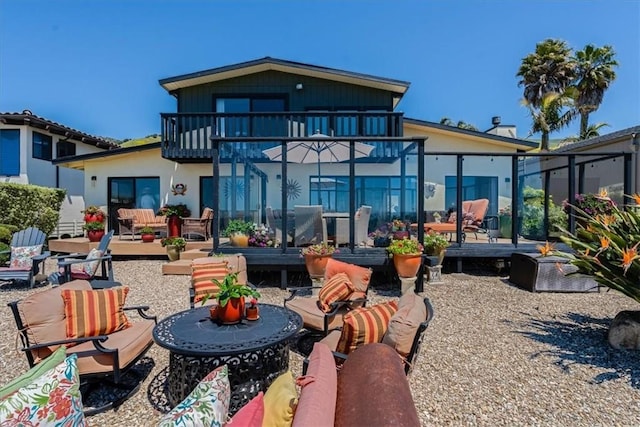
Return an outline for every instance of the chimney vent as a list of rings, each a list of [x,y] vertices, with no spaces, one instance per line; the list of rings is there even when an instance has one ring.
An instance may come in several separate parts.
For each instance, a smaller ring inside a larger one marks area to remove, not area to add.
[[[501,117],[499,116],[493,116],[492,119],[492,124],[493,126],[497,126],[500,125],[501,121]]]

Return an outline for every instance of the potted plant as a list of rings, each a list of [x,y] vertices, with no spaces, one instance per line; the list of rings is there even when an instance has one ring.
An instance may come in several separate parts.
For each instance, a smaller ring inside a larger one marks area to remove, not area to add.
[[[236,246],[247,247],[249,244],[249,238],[254,232],[256,228],[255,224],[251,222],[246,221],[238,219],[235,219],[230,221],[225,229],[223,234],[227,237],[229,237],[232,246]]]
[[[154,229],[148,226],[144,226],[140,231],[142,242],[147,243],[153,242],[155,238],[155,233]]]
[[[400,240],[405,238],[409,238],[410,235],[406,224],[403,220],[399,219],[394,219],[391,224],[391,228],[392,234],[394,239]]]
[[[383,224],[374,231],[368,235],[373,241],[374,247],[388,247],[390,243],[391,238],[389,229],[391,228],[390,224]]]
[[[218,302],[218,306],[216,314],[221,323],[228,324],[239,323],[242,319],[245,309],[245,297],[251,297],[256,300],[260,297],[260,293],[246,284],[238,283],[238,272],[235,272],[226,274],[223,280],[211,279],[218,285],[219,289],[218,293],[214,296]],[[203,305],[209,297],[208,294],[203,301]]]
[[[305,258],[305,264],[308,272],[311,277],[316,277],[323,276],[325,271],[327,262],[331,256],[340,251],[334,246],[323,242],[323,243],[311,245],[303,248],[300,251],[301,256]]]
[[[434,231],[429,231],[424,237],[424,243],[423,243],[425,254],[432,256],[438,256],[438,264],[442,264],[446,250],[449,245],[448,240],[441,234]]]
[[[246,309],[246,319],[251,321],[258,320],[259,318],[259,312],[257,304],[258,303],[258,299],[254,297],[250,300],[248,308],[247,306]]]
[[[84,213],[84,221],[88,223],[91,222],[100,222],[100,223],[104,222],[106,216],[105,212],[95,205],[91,205],[81,212]]]
[[[158,215],[166,216],[168,219],[168,233],[170,237],[181,236],[181,230],[182,218],[190,217],[191,212],[185,204],[181,203],[179,204],[167,204],[160,208]]]
[[[422,244],[415,238],[405,238],[400,240],[396,239],[392,240],[387,248],[387,250],[393,258],[394,265],[399,277],[415,277],[421,265],[424,248]]]
[[[263,225],[259,225],[255,230],[249,238],[248,241],[248,246],[255,247],[277,247],[278,243],[275,239],[270,236],[268,228]]]
[[[161,240],[161,246],[166,248],[167,254],[170,261],[176,261],[180,259],[180,252],[183,251],[186,246],[186,240],[181,237],[166,237]]]
[[[92,221],[91,222],[87,222],[83,225],[83,229],[87,231],[87,236],[90,242],[99,242],[105,233],[105,226],[104,222]]]

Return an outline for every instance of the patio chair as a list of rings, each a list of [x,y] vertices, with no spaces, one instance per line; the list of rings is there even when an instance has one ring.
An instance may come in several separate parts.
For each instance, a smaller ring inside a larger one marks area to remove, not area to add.
[[[101,406],[85,411],[87,416],[117,406],[136,392],[142,383],[140,377],[131,382],[130,376],[125,382],[125,376],[128,372],[135,373],[132,369],[152,345],[152,331],[156,323],[156,317],[147,315],[148,306],[123,307],[122,311],[107,302],[113,300],[117,301],[117,306],[124,303],[128,288],[116,288],[105,290],[93,290],[89,282],[82,280],[75,280],[63,285],[32,294],[23,299],[8,304],[12,311],[22,345],[21,349],[25,354],[31,368],[50,355],[61,346],[66,346],[66,355],[77,354],[77,364],[80,376],[83,401],[96,402],[91,397],[95,386],[107,385],[124,391],[115,394],[99,391],[98,402],[104,402],[106,396],[112,400]],[[101,325],[100,331],[106,324],[113,325],[115,319],[126,321],[116,331],[99,335],[92,335],[99,332],[87,330],[94,325]],[[92,311],[79,309],[87,301],[99,301],[100,309]],[[134,309],[143,320],[133,322],[120,316]],[[78,331],[76,338],[69,338],[67,334],[69,323],[82,326],[72,330]],[[102,316],[88,318],[93,314]]]
[[[95,280],[104,280],[113,281],[112,257],[108,248],[114,234],[114,230],[109,230],[101,239],[97,247],[90,250],[89,254],[76,253],[51,257],[57,260],[58,272],[54,273],[49,276],[49,281],[54,284],[62,284],[76,279],[92,281]]]
[[[284,301],[284,306],[301,315],[305,327],[310,333],[315,334],[327,335],[331,330],[338,328],[342,325],[344,315],[352,309],[365,306],[372,270],[367,268],[330,258],[327,263],[323,284],[328,284],[329,280],[339,273],[345,273],[355,290],[345,297],[329,303],[330,309],[325,311],[320,307],[318,295],[313,295],[313,290],[321,290],[322,286],[289,288],[290,294]],[[304,292],[311,292],[311,295],[303,295]]]
[[[354,244],[357,246],[366,246],[368,239],[368,228],[372,207],[370,206],[362,205],[355,214],[355,227]],[[349,244],[349,218],[336,218],[336,246],[342,244]]]
[[[464,200],[462,207],[463,211],[462,228],[462,241],[466,240],[466,232],[473,232],[477,240],[478,238],[477,233],[480,229],[488,209],[489,203],[489,199]],[[455,233],[457,228],[457,214],[454,212],[449,215],[446,221],[441,223],[433,222],[425,223],[424,227],[425,233],[432,230],[440,233]],[[417,224],[413,223],[412,228],[417,229]]]
[[[8,267],[0,267],[0,282],[11,283],[22,281],[28,283],[32,289],[36,281],[36,277],[39,273],[41,263],[44,271],[44,260],[50,256],[50,251],[42,252],[42,248],[46,241],[46,235],[40,230],[34,227],[30,227],[13,234],[10,246],[10,251],[4,251],[0,253],[10,253],[11,255]]]
[[[327,242],[327,230],[326,221],[322,216],[322,205],[297,205],[294,207],[295,219],[295,225],[294,246],[305,246]]]
[[[390,320],[379,342],[386,344],[395,349],[404,362],[405,373],[409,375],[417,357],[424,337],[424,333],[434,316],[433,307],[428,297],[421,300],[420,296],[412,292],[408,292],[400,298],[397,310]],[[343,329],[332,331],[320,341],[331,348],[338,362],[348,359],[348,354],[335,352],[340,346],[340,340],[348,340],[352,339],[364,341],[358,345],[367,345],[366,338],[372,336],[371,332],[366,328],[373,327],[379,327],[380,322],[368,315],[367,312],[371,313],[375,311],[376,307],[381,304],[352,311],[349,315],[352,319],[345,317]],[[364,312],[364,320],[360,319],[360,315]]]
[[[183,238],[192,239],[192,235],[200,236],[206,242],[211,236],[211,224],[213,220],[214,211],[211,208],[205,207],[200,218],[183,218],[181,233]]]

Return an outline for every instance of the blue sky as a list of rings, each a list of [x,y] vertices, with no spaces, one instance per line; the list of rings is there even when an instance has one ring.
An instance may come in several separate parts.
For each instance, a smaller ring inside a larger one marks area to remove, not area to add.
[[[0,0],[0,112],[30,110],[36,114],[91,134],[119,138],[139,137],[160,132],[159,112],[175,112],[175,100],[158,85],[159,79],[269,56],[412,82],[398,109],[408,117],[438,122],[442,117],[466,121],[486,131],[494,115],[502,116],[502,124],[516,124],[520,138],[527,136],[531,122],[526,109],[519,104],[523,94],[515,76],[522,58],[535,50],[536,43],[547,38],[563,38],[572,48],[581,49],[588,43],[614,46],[619,64],[618,77],[605,96],[602,107],[592,115],[591,122],[608,122],[606,133],[640,124],[640,1],[610,1],[511,1],[329,1],[230,1],[96,0],[90,1]],[[577,134],[577,123],[551,138]]]

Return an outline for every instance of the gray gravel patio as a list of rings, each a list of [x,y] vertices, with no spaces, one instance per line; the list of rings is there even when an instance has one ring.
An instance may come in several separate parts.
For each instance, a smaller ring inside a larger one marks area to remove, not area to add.
[[[425,426],[458,425],[631,426],[640,424],[640,366],[637,352],[612,350],[605,341],[609,323],[620,310],[638,309],[637,303],[613,291],[590,294],[530,293],[510,285],[507,280],[491,271],[474,270],[466,274],[444,274],[445,284],[426,287],[424,294],[430,297],[435,308],[435,319],[427,330],[422,350],[409,381],[420,418]],[[189,277],[185,276],[162,276],[161,269],[162,261],[152,260],[114,261],[115,278],[131,288],[127,305],[148,304],[159,318],[188,308]],[[147,365],[153,367],[137,394],[117,409],[89,418],[90,425],[98,426],[151,426],[156,424],[166,403],[163,399],[162,386],[168,362],[168,351],[154,345],[148,353]],[[2,286],[0,290],[0,318],[4,327],[0,329],[0,385],[28,369],[26,358],[16,347],[16,331],[8,303],[45,288],[27,289]],[[276,286],[260,285],[261,301],[280,304],[287,293]],[[376,285],[369,293],[373,303],[399,297],[399,290]],[[300,375],[302,356],[292,351],[290,368],[296,375]],[[48,260],[47,273],[56,269]]]

